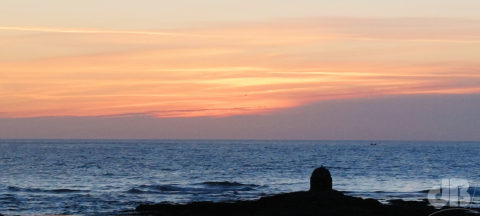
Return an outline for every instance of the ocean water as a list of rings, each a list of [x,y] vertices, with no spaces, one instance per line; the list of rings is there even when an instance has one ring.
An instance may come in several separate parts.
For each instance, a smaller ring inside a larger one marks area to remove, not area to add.
[[[368,197],[384,200],[399,198],[410,200],[427,199],[427,191],[434,187],[439,187],[443,178],[466,178],[473,189],[480,181],[480,142],[455,142],[381,141],[374,146],[366,141],[281,141],[229,140],[0,140],[0,214],[10,215],[65,214],[90,215],[109,214],[133,209],[141,203],[172,202],[182,203],[194,201],[220,201],[258,198],[265,195],[309,189],[309,175],[314,168],[323,165],[330,169],[333,179],[333,187],[353,196]]]

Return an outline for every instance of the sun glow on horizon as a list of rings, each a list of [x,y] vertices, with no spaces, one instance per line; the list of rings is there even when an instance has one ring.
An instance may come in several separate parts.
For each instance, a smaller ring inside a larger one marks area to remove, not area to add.
[[[480,34],[478,21],[464,21],[445,19],[445,24],[433,26],[430,19],[338,19],[331,18],[295,20],[289,22],[251,23],[235,23],[228,26],[209,26],[173,31],[148,31],[4,26],[0,29],[0,114],[5,117],[74,116],[100,116],[141,114],[163,117],[225,116],[265,113],[328,99],[372,97],[386,95],[417,94],[467,94],[480,93]],[[379,28],[370,28],[373,21]],[[396,29],[390,26],[403,26]]]

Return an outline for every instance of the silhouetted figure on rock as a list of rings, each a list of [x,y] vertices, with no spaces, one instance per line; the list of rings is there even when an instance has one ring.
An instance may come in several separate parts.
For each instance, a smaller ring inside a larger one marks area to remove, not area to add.
[[[376,200],[372,199],[366,199],[345,195],[341,192],[332,189],[332,180],[329,170],[323,167],[314,170],[311,176],[311,186],[310,191],[300,191],[267,196],[254,200],[243,200],[232,202],[194,202],[186,204],[174,204],[166,202],[155,204],[145,204],[139,205],[131,215],[144,216],[178,216],[223,216],[227,215],[232,216],[275,216],[279,215],[286,216],[296,216],[300,215],[305,216],[358,216],[424,216],[431,215],[439,210],[431,206],[427,200],[417,201],[391,200],[389,205],[383,204]],[[464,216],[476,215],[458,211],[456,212],[445,212],[448,214],[435,214],[435,216],[445,215]]]
[[[329,191],[333,190],[332,189],[332,178],[330,173],[329,170],[322,166],[318,168],[317,168],[313,171],[311,176],[310,179],[310,192]]]

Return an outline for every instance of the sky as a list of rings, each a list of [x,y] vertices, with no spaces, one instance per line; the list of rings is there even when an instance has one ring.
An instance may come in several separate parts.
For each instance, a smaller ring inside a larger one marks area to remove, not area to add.
[[[335,1],[307,0],[293,2],[284,0],[242,1],[209,0],[199,1],[160,1],[146,0],[134,1],[104,0],[71,2],[60,0],[3,0],[0,14],[0,138],[138,138],[339,139],[480,140],[478,114],[480,89],[480,2],[476,0],[364,1],[342,0]]]

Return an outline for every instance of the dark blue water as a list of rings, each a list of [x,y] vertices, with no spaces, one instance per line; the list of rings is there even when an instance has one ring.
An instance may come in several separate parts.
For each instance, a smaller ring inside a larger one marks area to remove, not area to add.
[[[138,204],[166,201],[185,202],[207,200],[216,201],[258,198],[264,195],[308,189],[310,172],[316,167],[323,165],[329,167],[332,174],[334,188],[356,196],[369,197],[386,200],[394,198],[411,199],[423,199],[427,197],[426,190],[439,185],[442,178],[454,177],[467,179],[474,186],[480,179],[480,142],[419,142],[385,141],[372,146],[367,141],[218,141],[194,140],[188,141],[166,140],[0,140],[0,213],[9,215],[48,214],[72,214],[89,215],[116,212],[135,208]]]

